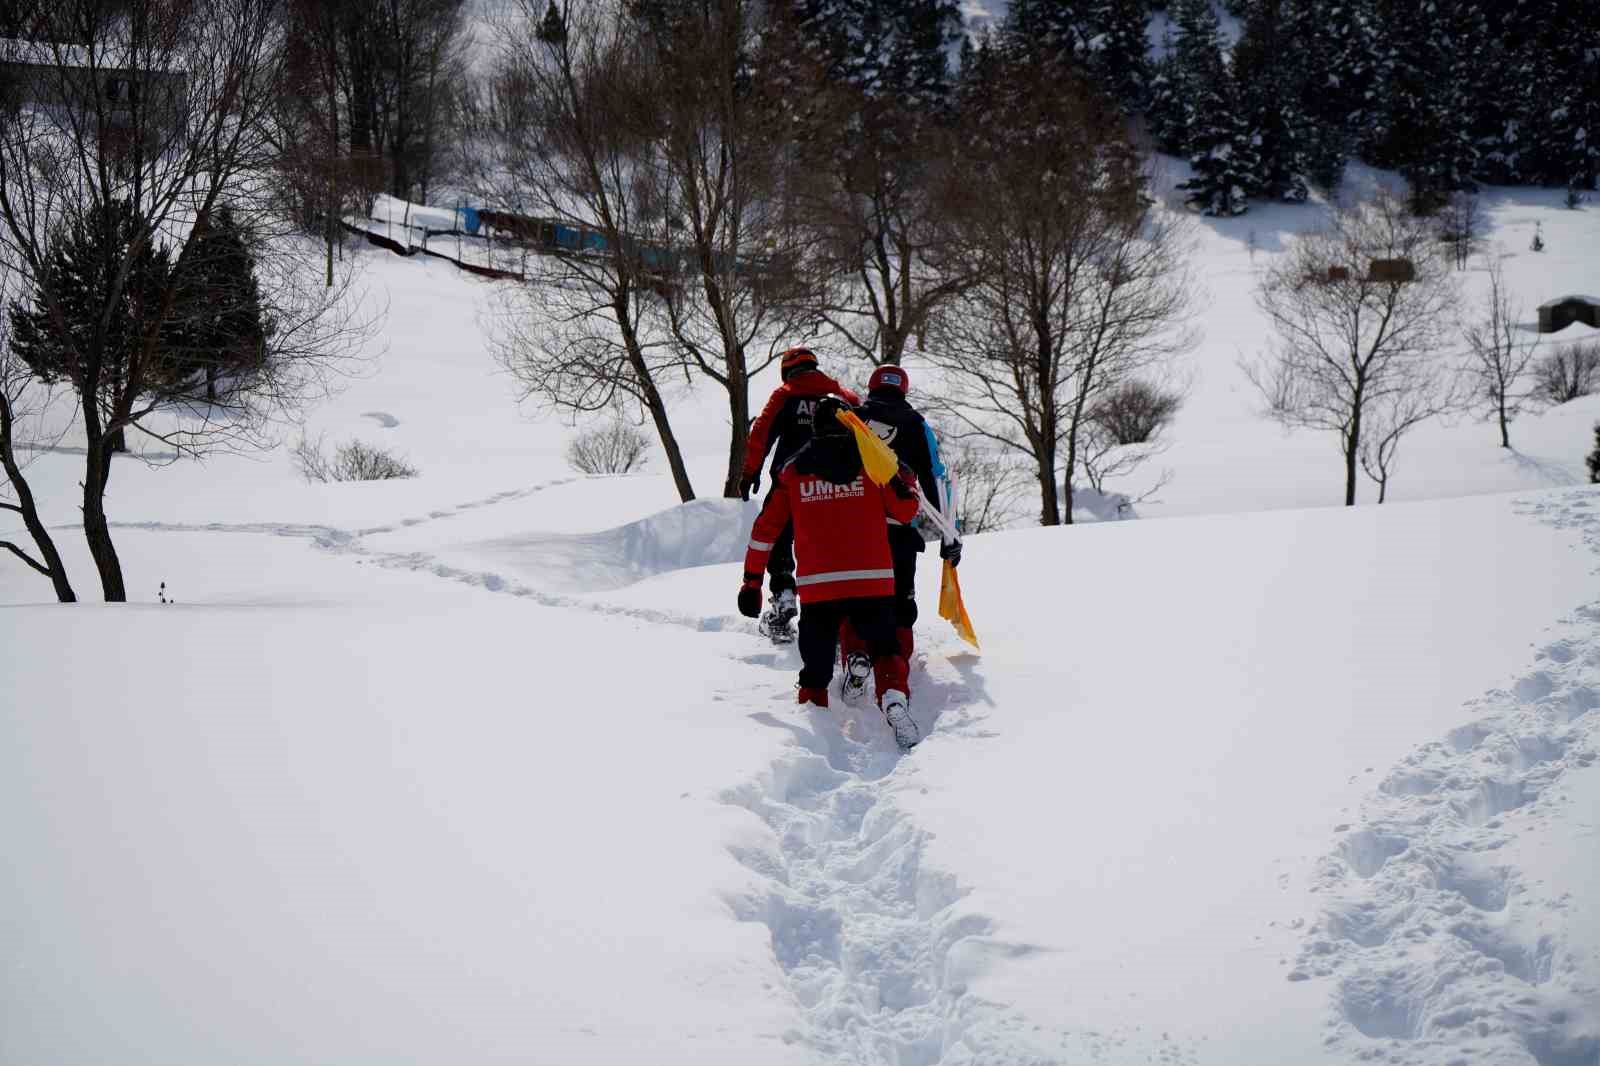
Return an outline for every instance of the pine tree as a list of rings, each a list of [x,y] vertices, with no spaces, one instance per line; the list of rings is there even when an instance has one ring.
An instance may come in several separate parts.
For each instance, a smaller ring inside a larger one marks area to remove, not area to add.
[[[1096,0],[1012,0],[1002,30],[1002,41],[1008,47],[1017,48],[1030,53],[1037,51],[1058,60],[1066,60],[1071,66],[1081,66],[1087,61],[1094,30],[1090,16]]]
[[[955,0],[792,0],[788,10],[811,61],[822,62],[829,81],[847,84],[884,103],[906,110],[935,110],[945,104],[951,80],[947,56],[963,35],[961,16]]]
[[[1179,66],[1174,42],[1169,31],[1163,42],[1163,55],[1154,67],[1151,77],[1146,118],[1150,134],[1161,151],[1174,155],[1184,155],[1188,148],[1188,113],[1182,75]]]
[[[1284,0],[1280,10],[1280,40],[1293,43],[1293,61],[1298,71],[1298,112],[1305,118],[1302,142],[1307,174],[1320,187],[1332,190],[1340,184],[1346,162],[1357,150],[1359,132],[1369,128],[1377,99],[1375,85],[1380,59],[1376,38],[1376,22],[1370,0]]]
[[[1241,113],[1236,88],[1223,56],[1219,26],[1209,0],[1178,0],[1175,13],[1178,30],[1176,45],[1176,75],[1186,118],[1186,144],[1195,176],[1178,187],[1189,192],[1188,203],[1209,215],[1229,216],[1243,213],[1248,208],[1247,190],[1259,184],[1255,136]]]
[[[31,307],[16,302],[10,309],[13,351],[43,383],[73,382],[83,375],[82,361],[99,350],[103,390],[111,396],[127,378],[130,364],[162,317],[162,296],[172,272],[167,250],[141,238],[141,226],[130,201],[122,200],[78,216],[71,225],[55,234]],[[165,383],[173,373],[158,351],[157,365],[146,367],[145,378]],[[132,252],[133,261],[119,290],[117,279]],[[94,340],[103,320],[106,326],[103,344],[97,348]],[[115,438],[115,450],[127,450],[120,431]],[[85,402],[99,402],[105,397],[84,397]]]
[[[1367,159],[1376,165],[1400,170],[1410,183],[1413,208],[1431,212],[1454,191],[1474,188],[1479,153],[1473,132],[1477,107],[1473,68],[1488,47],[1487,24],[1476,0],[1435,0],[1421,5],[1414,0],[1382,0],[1382,106],[1367,147]]]
[[[538,39],[547,44],[559,44],[565,40],[567,35],[565,21],[562,14],[555,0],[551,0],[537,31]]]
[[[245,232],[230,208],[225,204],[215,211],[207,226],[193,237],[179,269],[178,306],[171,329],[172,363],[183,374],[204,374],[208,400],[216,401],[218,379],[236,378],[260,364],[266,336],[254,263]]]
[[[1090,24],[1094,35],[1090,42],[1090,75],[1100,88],[1130,114],[1143,110],[1150,101],[1152,70],[1149,58],[1148,28],[1150,17],[1149,0],[1100,0],[1093,9]]]
[[[1257,178],[1249,192],[1264,197],[1302,203],[1307,198],[1308,190],[1304,176],[1309,169],[1303,142],[1308,124],[1299,110],[1299,78],[1294,66],[1295,58],[1281,34],[1281,0],[1256,0],[1246,15],[1243,32],[1233,51],[1233,64],[1243,118],[1252,131],[1257,147]]]

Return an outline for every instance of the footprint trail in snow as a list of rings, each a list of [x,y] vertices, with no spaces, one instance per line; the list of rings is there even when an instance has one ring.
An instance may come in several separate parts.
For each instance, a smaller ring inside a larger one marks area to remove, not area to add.
[[[1477,1062],[1534,1066],[1593,1066],[1600,1061],[1600,963],[1558,935],[1568,900],[1530,892],[1522,873],[1504,853],[1548,822],[1568,798],[1563,787],[1576,772],[1595,774],[1600,738],[1600,604],[1589,604],[1561,622],[1537,653],[1535,665],[1507,689],[1491,691],[1469,705],[1470,720],[1406,758],[1365,802],[1361,819],[1322,862],[1316,885],[1329,902],[1308,934],[1290,979],[1333,978],[1334,1014],[1327,1041],[1364,1059],[1422,1066],[1451,1066]],[[1534,520],[1581,531],[1589,548],[1600,555],[1600,496],[1585,490],[1541,498],[1520,508]]]
[[[806,1023],[789,1037],[812,1048],[824,1061],[855,1066],[925,1066],[976,1061],[1016,1065],[1057,1061],[1027,1048],[1026,1023],[1015,1013],[971,993],[967,982],[993,960],[1027,954],[1032,948],[995,939],[991,919],[964,905],[961,885],[926,861],[927,833],[895,801],[894,786],[905,778],[917,752],[902,756],[869,698],[859,708],[840,706],[799,717],[758,711],[754,719],[789,732],[795,743],[765,773],[723,794],[724,801],[750,810],[771,830],[763,846],[737,849],[734,856],[761,878],[762,890],[732,901],[737,917],[767,926],[775,956]],[[980,735],[966,683],[942,657],[913,672],[917,719],[933,743]],[[787,671],[793,665],[770,656],[772,666]]]

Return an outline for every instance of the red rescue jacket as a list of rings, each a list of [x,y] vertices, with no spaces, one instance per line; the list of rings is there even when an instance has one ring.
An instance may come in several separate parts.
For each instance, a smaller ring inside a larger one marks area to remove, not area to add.
[[[745,576],[762,574],[773,543],[789,521],[793,519],[797,593],[801,603],[863,597],[892,596],[896,587],[885,516],[908,523],[917,513],[918,504],[872,482],[862,471],[850,484],[837,485],[813,473],[801,473],[792,461],[780,471],[773,489],[754,526],[745,561]],[[914,475],[903,466],[899,477],[909,484]]]
[[[853,406],[859,404],[859,396],[819,370],[806,370],[793,376],[773,392],[751,428],[747,443],[743,474],[747,478],[759,473],[767,451],[775,444],[772,467],[774,478],[793,454],[810,439],[813,414],[817,400],[828,394],[838,394]]]

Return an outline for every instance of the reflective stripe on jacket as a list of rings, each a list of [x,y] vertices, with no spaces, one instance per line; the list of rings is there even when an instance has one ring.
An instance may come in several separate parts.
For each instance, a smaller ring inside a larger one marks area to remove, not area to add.
[[[777,482],[754,526],[745,559],[745,573],[758,575],[763,571],[773,543],[792,518],[794,525],[797,593],[802,603],[861,597],[893,596],[894,574],[885,517],[907,522],[916,514],[917,502],[876,485],[862,473],[846,486],[831,483],[814,474],[801,474],[790,463],[780,471]]]

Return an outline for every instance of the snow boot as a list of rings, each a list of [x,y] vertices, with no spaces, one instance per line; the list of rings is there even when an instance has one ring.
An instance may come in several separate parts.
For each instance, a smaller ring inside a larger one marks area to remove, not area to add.
[[[798,612],[798,604],[794,590],[786,589],[772,595],[768,609],[759,620],[758,629],[774,643],[783,644],[792,642],[795,638],[792,622]]]
[[[868,678],[873,672],[873,664],[871,658],[864,651],[852,651],[846,656],[841,692],[842,698],[848,703],[853,704],[858,702],[865,693]]]
[[[826,687],[815,688],[805,687],[797,687],[797,703],[801,705],[809,705],[821,709],[827,709],[829,705],[829,693]]]
[[[911,715],[906,695],[898,690],[890,690],[883,695],[881,702],[882,709],[889,724],[894,733],[897,744],[902,750],[909,750],[920,742],[921,736],[920,730]]]

